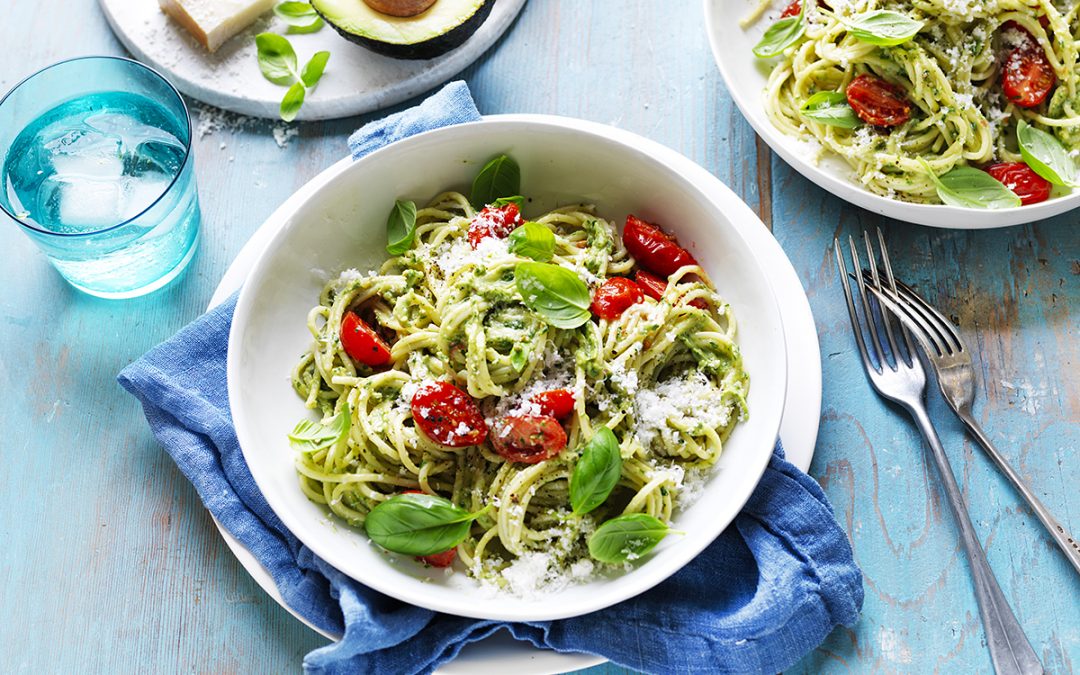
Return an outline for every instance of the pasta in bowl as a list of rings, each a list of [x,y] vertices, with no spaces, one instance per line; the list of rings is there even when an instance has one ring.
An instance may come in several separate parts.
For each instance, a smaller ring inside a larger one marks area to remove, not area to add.
[[[230,345],[230,398],[245,458],[272,508],[299,538],[327,561],[365,584],[410,602],[462,615],[527,621],[571,616],[611,604],[648,588],[687,563],[731,521],[759,478],[776,437],[785,383],[781,327],[769,284],[730,217],[748,212],[734,196],[730,205],[710,201],[663,164],[638,153],[603,126],[524,115],[431,132],[370,155],[322,190],[266,251],[240,297]],[[469,180],[490,170],[492,157],[520,168],[520,187],[478,197]],[[422,158],[430,171],[403,182],[404,169]],[[292,366],[291,387],[280,385]]]

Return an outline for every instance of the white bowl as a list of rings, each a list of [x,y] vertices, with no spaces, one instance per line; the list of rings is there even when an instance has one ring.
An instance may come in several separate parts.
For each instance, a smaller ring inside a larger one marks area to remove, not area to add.
[[[745,0],[704,0],[705,24],[713,55],[729,93],[748,122],[775,152],[803,176],[842,199],[876,213],[903,221],[944,228],[963,229],[982,229],[1024,224],[1055,216],[1080,206],[1080,190],[1075,190],[1038,204],[1005,209],[974,209],[946,205],[906,203],[871,193],[852,179],[853,172],[842,159],[825,152],[817,166],[811,161],[808,146],[801,141],[780,131],[769,120],[763,105],[763,95],[772,61],[755,57],[751,50],[786,4],[787,0],[774,0],[770,10],[754,25],[746,29],[741,28],[738,20],[749,13],[756,3]]]
[[[414,136],[364,157],[311,195],[305,206],[287,221],[261,255],[240,294],[231,331],[228,358],[228,392],[238,437],[251,472],[272,509],[299,539],[330,564],[361,583],[412,604],[463,616],[512,621],[553,620],[587,613],[635,596],[671,575],[704,549],[733,519],[760,480],[777,436],[785,394],[787,362],[781,320],[767,273],[726,212],[745,213],[735,196],[713,201],[672,168],[625,143],[611,139],[603,125],[547,116],[517,116],[456,126]],[[536,600],[477,591],[477,583],[460,570],[448,577],[402,556],[388,556],[371,543],[364,533],[332,519],[324,508],[309,501],[299,488],[286,435],[300,418],[310,415],[290,386],[289,371],[311,340],[304,320],[328,277],[346,268],[375,269],[385,258],[385,218],[398,196],[423,201],[448,188],[464,189],[484,161],[499,153],[511,154],[522,167],[522,192],[534,199],[530,213],[581,200],[594,202],[605,217],[618,221],[631,212],[664,225],[679,236],[714,279],[720,293],[732,304],[739,326],[738,339],[750,377],[749,418],[734,430],[700,500],[675,518],[675,527],[689,534],[668,537],[632,571],[563,589]]]

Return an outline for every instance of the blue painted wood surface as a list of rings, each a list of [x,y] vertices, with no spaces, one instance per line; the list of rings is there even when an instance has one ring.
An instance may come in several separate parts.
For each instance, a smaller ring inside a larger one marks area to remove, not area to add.
[[[967,566],[934,473],[927,470],[914,428],[872,394],[858,365],[831,264],[831,238],[882,225],[899,270],[960,323],[979,357],[977,415],[1050,509],[1080,531],[1080,386],[1077,306],[1080,299],[1080,237],[1075,213],[1033,225],[989,232],[942,231],[888,221],[843,203],[794,173],[761,144],[730,101],[708,51],[697,1],[532,0],[503,40],[464,73],[483,112],[552,112],[608,123],[654,138],[683,152],[724,180],[770,223],[809,292],[821,338],[825,383],[822,423],[812,474],[827,490],[866,576],[866,605],[857,627],[838,630],[791,672],[990,672]],[[297,672],[304,653],[325,642],[268,599],[229,553],[191,488],[153,439],[136,404],[113,380],[120,368],[200,314],[226,267],[252,232],[287,195],[345,153],[345,136],[369,117],[307,125],[282,149],[273,138],[274,123],[252,122],[215,131],[196,140],[196,157],[204,220],[202,248],[186,275],[165,290],[134,302],[106,302],[81,295],[66,286],[12,223],[0,224],[0,449],[0,648],[6,672]],[[1068,673],[1080,667],[1080,581],[1018,498],[939,405],[935,412],[980,536],[1008,598],[1049,672]],[[93,0],[3,0],[6,56],[0,64],[0,90],[47,63],[71,56],[121,52]],[[624,672],[608,665],[592,673]]]

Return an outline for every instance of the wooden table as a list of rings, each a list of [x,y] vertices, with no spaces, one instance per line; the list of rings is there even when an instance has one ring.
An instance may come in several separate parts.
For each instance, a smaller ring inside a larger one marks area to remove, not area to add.
[[[832,238],[881,225],[900,271],[961,324],[979,357],[978,417],[1048,507],[1080,533],[1080,395],[1078,321],[1080,294],[1080,232],[1075,214],[1028,226],[980,232],[938,230],[887,221],[838,200],[797,175],[758,141],[727,95],[706,45],[700,3],[693,1],[532,0],[503,40],[464,74],[483,112],[557,113],[617,125],[673,146],[714,172],[757,210],[789,253],[810,295],[821,339],[825,384],[822,423],[812,474],[827,491],[865,573],[866,602],[857,627],[838,630],[792,672],[989,672],[991,667],[966,565],[938,485],[913,426],[873,396],[858,363],[831,261]],[[144,299],[111,303],[82,295],[67,286],[11,222],[0,225],[0,440],[0,575],[0,647],[6,672],[298,672],[303,654],[325,642],[263,594],[229,553],[193,490],[154,440],[135,401],[113,381],[119,369],[202,313],[217,282],[246,239],[285,197],[344,154],[346,136],[370,117],[298,126],[299,135],[280,148],[269,121],[216,130],[196,140],[196,168],[203,208],[202,249],[183,278]],[[1049,672],[1080,670],[1080,581],[1020,500],[939,405],[936,415],[978,531],[1008,598]],[[93,53],[122,54],[93,0],[7,1],[2,33],[7,46],[0,70],[0,90],[57,59]],[[194,104],[195,121],[210,119]]]

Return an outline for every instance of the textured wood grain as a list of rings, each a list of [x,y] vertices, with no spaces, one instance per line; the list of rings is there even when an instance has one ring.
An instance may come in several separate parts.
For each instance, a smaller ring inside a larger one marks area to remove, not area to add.
[[[837,631],[793,672],[990,672],[966,564],[934,474],[923,461],[923,447],[912,427],[872,395],[857,364],[830,260],[832,237],[882,225],[902,275],[958,320],[979,356],[980,380],[977,411],[987,430],[1052,510],[1080,531],[1080,475],[1074,452],[1080,446],[1077,311],[1080,294],[1080,245],[1076,216],[995,232],[948,232],[889,222],[840,202],[793,172],[758,141],[729,98],[708,52],[698,2],[532,0],[503,40],[465,74],[483,112],[553,112],[608,123],[649,136],[683,152],[724,180],[773,227],[809,291],[821,338],[825,375],[824,410],[813,474],[826,489],[866,574],[866,607],[857,627]],[[204,220],[201,250],[184,277],[160,293],[132,302],[104,302],[70,290],[10,222],[0,228],[0,392],[0,436],[6,461],[0,462],[0,649],[7,669],[19,672],[297,672],[304,653],[325,642],[282,610],[254,584],[224,546],[194,492],[150,435],[136,403],[112,379],[123,366],[200,314],[226,267],[250,234],[287,195],[345,153],[345,137],[367,118],[304,125],[283,149],[273,140],[274,123],[252,122],[199,137],[195,149]],[[1008,597],[1049,671],[1066,674],[1080,667],[1080,581],[989,462],[938,406],[935,412],[975,522]],[[0,64],[0,89],[53,60],[89,53],[122,53],[92,0],[7,1],[3,34],[13,55]],[[604,666],[594,673],[625,672]]]

